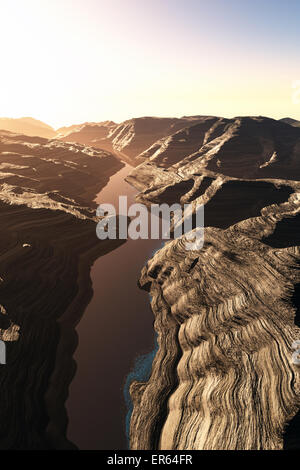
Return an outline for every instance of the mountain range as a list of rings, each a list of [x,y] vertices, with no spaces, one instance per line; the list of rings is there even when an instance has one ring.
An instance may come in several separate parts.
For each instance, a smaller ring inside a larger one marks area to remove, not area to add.
[[[215,450],[299,448],[300,422],[300,393],[299,368],[293,361],[293,342],[300,339],[300,203],[300,129],[297,122],[288,118],[276,120],[261,116],[226,118],[211,116],[193,116],[178,118],[137,117],[118,124],[109,121],[81,124],[55,130],[28,118],[14,122],[2,119],[2,125],[19,126],[18,131],[0,130],[0,213],[1,217],[0,288],[0,338],[8,341],[9,367],[1,367],[0,449],[70,449],[75,447],[66,437],[68,420],[65,405],[69,386],[75,372],[73,354],[78,340],[75,329],[92,296],[91,267],[97,258],[119,247],[125,240],[98,240],[95,231],[97,221],[95,197],[124,166],[124,159],[132,168],[126,180],[139,191],[135,199],[149,206],[154,203],[191,203],[194,228],[197,205],[204,205],[205,219],[204,246],[200,249],[186,251],[184,236],[168,241],[148,259],[137,281],[140,288],[150,294],[157,344],[148,378],[142,381],[132,380],[130,391],[132,406],[129,422],[130,449]],[[125,305],[123,315],[130,315],[130,308]],[[51,136],[30,135],[37,131]]]
[[[269,177],[281,170],[283,177],[298,178],[295,166],[299,151],[300,122],[290,118],[285,118],[278,121],[270,118],[262,117],[238,117],[231,119],[209,116],[185,116],[181,118],[164,118],[146,117],[130,119],[120,124],[109,121],[97,123],[87,123],[54,129],[47,125],[31,118],[11,119],[0,118],[0,128],[27,135],[44,137],[81,144],[114,152],[136,166],[144,162],[153,163],[162,168],[191,165],[196,168],[217,171],[234,176]]]
[[[61,141],[22,135],[6,131],[0,131],[0,216],[1,220],[0,281],[0,339],[7,341],[7,365],[0,368],[0,387],[1,391],[0,414],[0,449],[24,449],[75,448],[66,438],[67,415],[64,407],[69,385],[75,372],[75,364],[72,356],[77,343],[75,328],[93,294],[90,272],[91,267],[96,259],[121,245],[125,241],[115,240],[100,241],[95,235],[96,219],[95,212],[97,205],[94,201],[97,194],[108,182],[110,177],[124,166],[117,158],[105,151],[88,148],[80,144],[69,144]]]

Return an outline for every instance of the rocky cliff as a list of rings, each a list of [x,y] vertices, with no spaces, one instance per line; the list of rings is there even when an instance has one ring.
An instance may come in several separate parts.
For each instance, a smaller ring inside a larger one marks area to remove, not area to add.
[[[137,161],[151,163],[161,168],[171,168],[175,171],[197,172],[205,169],[240,178],[266,178],[279,177],[299,180],[300,129],[281,121],[263,117],[238,117],[233,119],[215,118],[207,118],[196,124],[173,134],[157,142],[137,157]]]
[[[130,427],[130,444],[132,449],[196,449],[219,450],[300,448],[300,369],[293,359],[293,342],[300,339],[299,296],[300,225],[299,130],[287,124],[263,118],[238,118],[204,123],[212,127],[205,131],[197,124],[187,131],[180,131],[169,138],[157,143],[144,154],[145,162],[133,170],[127,180],[141,191],[137,199],[147,204],[166,202],[193,203],[194,211],[197,204],[204,204],[205,214],[204,247],[199,250],[187,251],[183,237],[166,243],[143,268],[139,282],[140,287],[150,293],[159,347],[154,359],[149,381],[141,383],[135,381],[131,385],[133,408]]]
[[[190,116],[192,117],[172,118],[164,118],[148,117],[136,118],[125,121],[120,124],[113,129],[109,136],[114,149],[125,154],[132,159],[133,163],[138,155],[160,139],[171,135],[181,129],[189,126],[205,118],[198,116]]]
[[[58,138],[66,142],[73,142],[92,146],[114,152],[135,166],[144,163],[153,164],[157,167],[182,171],[183,167],[189,168],[195,172],[205,169],[235,177],[250,178],[269,178],[281,176],[285,178],[297,180],[300,176],[297,164],[300,151],[300,130],[297,121],[287,118],[279,121],[264,117],[238,117],[231,119],[208,116],[193,116],[178,118],[162,118],[148,117],[131,119],[118,124],[108,121],[101,123],[87,123],[58,130]]]
[[[198,122],[204,121],[208,118],[201,116],[190,116],[192,117],[172,118],[164,118],[148,117],[134,118],[115,125],[113,121],[108,121],[97,123],[88,123],[68,128],[59,129],[57,137],[66,142],[74,142],[89,145],[118,153],[133,165],[137,165],[142,160],[137,160],[138,155],[148,149],[154,143],[158,140],[173,134],[182,128],[186,128]]]

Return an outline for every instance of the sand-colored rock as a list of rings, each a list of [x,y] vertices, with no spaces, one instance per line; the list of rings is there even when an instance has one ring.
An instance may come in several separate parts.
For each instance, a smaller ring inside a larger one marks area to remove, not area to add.
[[[131,119],[123,122],[114,128],[109,135],[109,137],[115,150],[123,153],[129,157],[135,162],[137,156],[147,149],[158,140],[171,135],[178,131],[206,118],[201,116],[185,116],[181,118],[168,118],[144,117]],[[135,163],[139,163],[138,159]]]
[[[298,294],[300,250],[292,236],[282,231],[276,235],[276,244],[272,237],[282,221],[290,221],[294,232],[299,232],[299,194],[290,196],[290,202],[265,208],[263,216],[246,220],[224,230],[213,228],[206,228],[204,249],[197,251],[186,251],[184,241],[180,239],[168,243],[151,259],[143,270],[139,284],[150,293],[159,347],[153,363],[151,377],[147,383],[132,383],[131,388],[134,409],[131,421],[130,443],[132,449],[207,449],[211,450],[262,449],[279,449],[300,444],[300,427],[289,428],[300,409],[300,369],[292,363],[293,341],[300,339],[299,300]]]
[[[73,142],[91,146],[107,150],[112,151],[135,166],[145,159],[143,156],[137,158],[138,155],[145,151],[153,144],[160,139],[165,138],[175,133],[181,129],[190,127],[195,123],[218,118],[212,118],[200,116],[188,116],[180,118],[168,118],[146,117],[134,118],[118,124],[111,121],[106,121],[98,123],[87,123],[61,128],[57,130],[57,138],[66,142]]]
[[[239,178],[271,178],[300,179],[299,161],[300,155],[300,129],[285,123],[285,122],[263,117],[237,117],[232,119],[216,118],[208,118],[188,128],[162,139],[137,157],[138,162],[144,161],[149,164],[182,174],[195,173],[207,170]]]
[[[231,450],[300,448],[300,368],[293,361],[293,342],[300,339],[299,297],[300,225],[299,139],[299,130],[287,124],[259,118],[235,119],[221,137],[216,137],[220,147],[210,142],[211,158],[204,153],[192,158],[174,153],[166,147],[162,151],[172,165],[160,159],[159,153],[134,169],[126,179],[140,191],[137,200],[146,204],[168,202],[204,204],[205,224],[203,249],[188,251],[183,237],[166,243],[143,268],[139,283],[150,295],[159,347],[154,359],[149,380],[143,383],[133,382],[131,386],[133,409],[130,426],[130,445],[132,449]],[[268,129],[269,137],[265,141],[268,152],[263,153],[258,145]],[[264,162],[275,150],[278,157],[267,166]],[[270,138],[273,127],[277,131]],[[219,157],[221,164],[214,166]]]

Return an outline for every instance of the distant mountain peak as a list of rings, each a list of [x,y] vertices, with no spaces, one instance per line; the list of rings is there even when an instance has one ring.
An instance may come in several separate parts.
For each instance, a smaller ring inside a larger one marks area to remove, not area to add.
[[[291,125],[295,127],[300,127],[300,121],[297,120],[292,118],[287,117],[285,118],[280,119],[281,122],[285,122],[287,124]]]
[[[30,117],[12,118],[2,117],[0,120],[0,129],[31,136],[35,136],[49,138],[53,138],[56,134],[53,128],[47,124],[39,120]]]

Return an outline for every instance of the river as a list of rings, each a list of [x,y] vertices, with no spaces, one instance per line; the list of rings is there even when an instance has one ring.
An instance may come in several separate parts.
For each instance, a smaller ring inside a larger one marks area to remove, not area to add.
[[[125,432],[126,409],[123,394],[126,378],[134,366],[136,358],[154,349],[153,316],[150,307],[149,295],[136,286],[142,267],[152,255],[162,244],[161,240],[128,240],[122,246],[100,258],[94,264],[91,271],[94,294],[77,328],[79,344],[74,356],[77,364],[77,371],[69,390],[69,397],[66,404],[69,419],[68,438],[81,449],[127,449],[128,445]],[[123,168],[111,178],[109,182],[97,196],[97,202],[114,204],[118,208],[118,195],[128,195],[128,206],[134,202],[134,196],[138,192],[123,180],[132,169],[129,164],[125,164]]]

